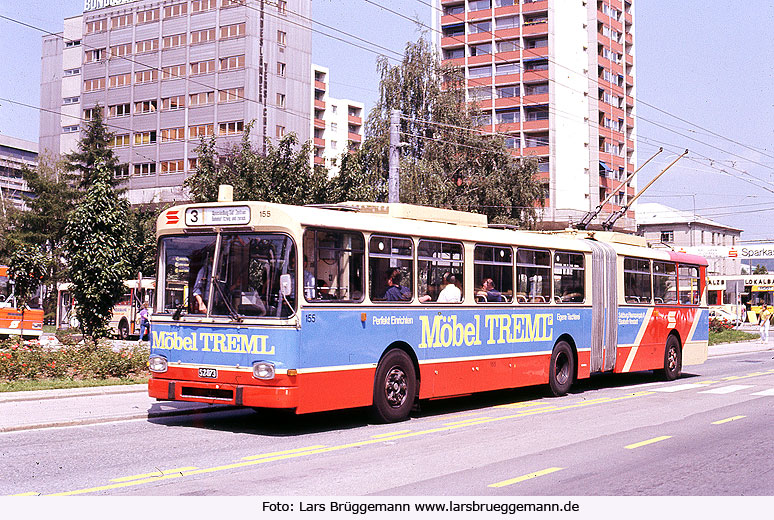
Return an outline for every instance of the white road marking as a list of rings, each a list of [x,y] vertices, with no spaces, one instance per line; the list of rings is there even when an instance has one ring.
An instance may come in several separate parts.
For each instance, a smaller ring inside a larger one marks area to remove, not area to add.
[[[703,384],[688,383],[686,384],[665,387],[661,388],[655,388],[650,391],[656,392],[676,392],[693,389],[700,388],[705,388]]]
[[[763,396],[774,396],[774,388],[773,388],[762,391],[754,393],[750,395]]]
[[[729,385],[731,386],[727,386],[706,390],[698,393],[719,394],[727,394],[753,387],[755,385]]]

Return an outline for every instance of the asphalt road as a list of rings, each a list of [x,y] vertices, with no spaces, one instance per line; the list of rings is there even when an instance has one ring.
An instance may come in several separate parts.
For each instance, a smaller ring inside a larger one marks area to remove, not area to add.
[[[325,496],[569,496],[774,495],[774,462],[770,448],[774,443],[774,351],[761,351],[710,358],[704,365],[689,367],[677,382],[659,382],[649,373],[598,376],[582,383],[564,398],[548,398],[546,388],[538,387],[426,403],[409,421],[388,425],[371,425],[362,409],[296,417],[230,409],[189,415],[130,418],[66,426],[0,432],[0,494],[86,495]]]

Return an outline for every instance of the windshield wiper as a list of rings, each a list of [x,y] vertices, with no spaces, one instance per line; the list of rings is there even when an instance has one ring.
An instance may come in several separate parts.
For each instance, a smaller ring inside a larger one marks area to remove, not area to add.
[[[215,287],[226,306],[230,315],[234,321],[241,322],[242,320],[241,316],[235,310],[229,300],[226,296],[221,285],[224,282],[214,277],[213,276],[213,280]]]

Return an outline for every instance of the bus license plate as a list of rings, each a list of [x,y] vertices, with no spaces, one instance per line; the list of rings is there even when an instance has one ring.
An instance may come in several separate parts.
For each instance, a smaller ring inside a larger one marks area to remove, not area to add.
[[[217,378],[217,369],[209,368],[200,368],[199,367],[198,372],[199,377],[206,378]]]

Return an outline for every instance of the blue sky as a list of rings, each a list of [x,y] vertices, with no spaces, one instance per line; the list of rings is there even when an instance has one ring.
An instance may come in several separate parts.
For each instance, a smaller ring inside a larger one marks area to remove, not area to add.
[[[637,184],[642,187],[686,147],[692,152],[651,187],[639,200],[666,204],[743,230],[742,240],[774,240],[774,44],[769,32],[774,15],[774,3],[768,0],[752,0],[732,8],[729,3],[692,0],[673,2],[661,0],[635,0],[635,57],[638,109],[638,166],[662,145],[666,150],[640,172]],[[401,53],[406,41],[418,38],[417,19],[429,25],[431,0],[392,0],[386,3],[368,0],[313,0],[313,19],[340,31],[336,36],[353,42],[355,37],[374,44],[357,43],[376,52],[371,52],[323,35],[335,32],[317,24],[313,38],[313,61],[330,69],[331,96],[363,101],[369,109],[378,95],[375,65],[377,53]],[[0,97],[39,106],[39,88],[41,32],[0,19],[0,54],[3,65],[0,77]],[[0,14],[55,32],[62,31],[62,19],[82,12],[83,0],[0,2]],[[0,133],[36,141],[38,134],[38,112],[0,101]]]

